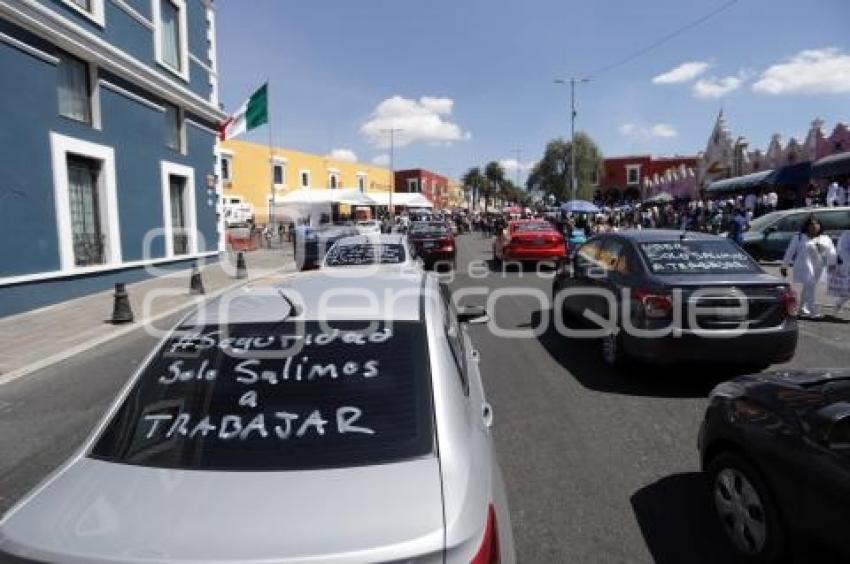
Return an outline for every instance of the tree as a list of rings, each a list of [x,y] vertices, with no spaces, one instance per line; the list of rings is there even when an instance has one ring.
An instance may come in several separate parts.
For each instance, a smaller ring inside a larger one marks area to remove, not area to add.
[[[477,203],[482,190],[486,181],[479,167],[472,167],[462,176],[462,182],[466,190],[471,191],[472,201],[473,208]]]
[[[505,173],[503,168],[497,161],[491,161],[485,166],[484,173],[485,180],[483,193],[485,200],[484,212],[487,212],[488,205],[491,198],[498,197],[502,188],[505,184]]]
[[[528,178],[527,187],[531,190],[539,190],[545,193],[552,194],[559,200],[567,200],[571,198],[570,181],[571,154],[572,148],[571,143],[561,138],[548,142],[543,158],[537,163]],[[578,186],[577,198],[591,200],[595,189],[593,185],[594,173],[598,172],[602,159],[601,152],[593,140],[586,133],[578,132],[575,139],[576,159],[576,173]]]

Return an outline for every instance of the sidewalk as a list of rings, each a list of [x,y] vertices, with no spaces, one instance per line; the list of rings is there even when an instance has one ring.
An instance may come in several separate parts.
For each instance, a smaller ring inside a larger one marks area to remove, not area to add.
[[[295,267],[291,245],[287,245],[285,249],[261,250],[245,253],[248,279],[235,279],[235,253],[223,253],[220,260],[201,268],[206,295],[194,296],[189,294],[190,270],[185,270],[127,285],[127,290],[135,319],[133,323],[115,325],[109,324],[113,306],[113,290],[103,292],[0,319],[0,341],[4,345],[0,353],[0,385],[65,359],[158,320],[175,314],[199,302],[241,285],[255,278],[278,272],[293,271]]]

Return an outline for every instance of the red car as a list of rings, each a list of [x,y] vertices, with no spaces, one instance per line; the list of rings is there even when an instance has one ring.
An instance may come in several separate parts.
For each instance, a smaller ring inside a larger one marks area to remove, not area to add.
[[[426,267],[432,267],[439,266],[455,268],[457,260],[456,255],[456,244],[452,228],[445,222],[414,222],[409,230],[408,238],[417,255],[423,262]]]
[[[493,250],[496,262],[507,261],[557,261],[567,257],[567,245],[563,236],[548,222],[540,220],[519,220],[510,222],[505,230],[497,235]]]

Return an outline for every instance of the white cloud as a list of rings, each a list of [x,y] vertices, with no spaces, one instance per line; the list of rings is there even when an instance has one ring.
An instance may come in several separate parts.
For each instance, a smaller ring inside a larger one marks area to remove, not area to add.
[[[499,163],[505,171],[507,173],[513,174],[518,171],[523,172],[530,172],[534,167],[537,161],[521,162],[514,158],[500,159]]]
[[[693,92],[695,97],[702,99],[715,99],[720,98],[740,88],[743,84],[746,78],[745,73],[739,73],[738,75],[734,75],[721,78],[713,77],[702,79],[696,82],[693,86]]]
[[[388,129],[402,129],[395,133],[395,144],[400,147],[416,142],[425,142],[437,145],[449,144],[453,142],[470,138],[471,134],[462,131],[461,127],[448,119],[453,110],[454,102],[451,98],[423,97],[417,100],[394,96],[383,101],[377,106],[367,122],[361,126],[360,133],[373,145],[385,149],[389,147],[389,138]]]
[[[387,154],[382,154],[375,157],[370,161],[377,166],[387,167],[390,163],[390,156]]]
[[[356,154],[352,150],[343,148],[339,148],[333,150],[329,153],[328,158],[340,161],[356,163],[358,159]]]
[[[691,62],[686,62],[666,72],[656,76],[651,80],[655,84],[676,84],[688,82],[703,74],[710,66],[708,62],[693,61]]]
[[[834,47],[816,50],[805,50],[790,58],[767,68],[752,86],[753,91],[772,95],[791,94],[839,94],[850,93],[850,54],[843,53],[840,49]]]
[[[649,126],[644,126],[633,123],[625,123],[619,126],[618,130],[623,136],[646,140],[651,139],[676,137],[679,134],[675,127],[669,124],[660,123]]]

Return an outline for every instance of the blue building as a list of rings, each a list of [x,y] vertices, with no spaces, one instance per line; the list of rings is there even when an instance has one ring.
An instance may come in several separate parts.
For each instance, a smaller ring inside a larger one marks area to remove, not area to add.
[[[216,125],[225,117],[219,108],[213,0],[0,0],[0,193],[0,317],[109,288],[116,281],[132,282],[148,276],[146,267],[184,268],[200,257],[216,257],[219,248],[215,184]]]

